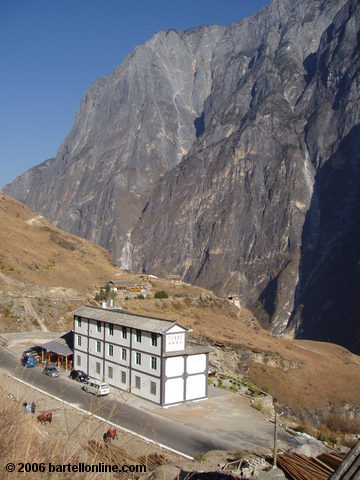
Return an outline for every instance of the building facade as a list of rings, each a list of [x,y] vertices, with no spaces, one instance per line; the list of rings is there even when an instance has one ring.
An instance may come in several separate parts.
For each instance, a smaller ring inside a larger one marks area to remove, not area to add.
[[[188,330],[173,321],[137,315],[116,309],[107,309],[88,306],[82,306],[73,312],[74,316],[74,368],[83,370],[92,378],[102,380],[117,388],[122,389],[164,406],[208,398],[208,357],[210,349],[206,346],[193,344],[188,341]]]

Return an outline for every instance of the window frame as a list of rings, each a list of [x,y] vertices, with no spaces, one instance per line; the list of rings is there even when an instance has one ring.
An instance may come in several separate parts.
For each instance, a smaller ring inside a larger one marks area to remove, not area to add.
[[[151,356],[150,359],[150,366],[152,370],[157,370],[157,357],[153,356]]]
[[[150,381],[150,394],[156,396],[157,389],[157,385],[156,382],[152,381]]]

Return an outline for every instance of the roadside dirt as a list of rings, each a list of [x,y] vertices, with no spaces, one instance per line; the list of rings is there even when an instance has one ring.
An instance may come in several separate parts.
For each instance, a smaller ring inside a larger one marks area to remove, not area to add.
[[[86,448],[89,441],[93,440],[103,445],[103,434],[110,427],[107,423],[100,421],[92,416],[84,414],[9,377],[6,371],[0,368],[0,394],[3,394],[0,402],[15,403],[21,408],[24,414],[24,421],[28,428],[32,429],[36,436],[53,446],[53,451],[58,453],[59,447],[66,456],[63,461],[75,460],[89,464],[104,460],[99,457],[94,459],[87,453]],[[142,456],[156,453],[164,456],[168,464],[174,465],[187,471],[199,470],[206,471],[212,471],[217,470],[220,463],[225,463],[229,456],[229,452],[213,452],[199,456],[198,461],[192,461],[172,453],[158,446],[146,442],[130,434],[118,430],[118,437],[111,444],[121,449],[128,454],[129,459],[128,464],[135,464],[134,460]],[[51,411],[53,416],[52,423],[39,424],[35,417],[42,411]],[[23,402],[36,402],[36,414],[26,413]],[[25,459],[12,456],[11,460],[15,463],[23,461]],[[41,452],[39,452],[39,458],[29,458],[28,461],[36,462],[40,460]],[[10,459],[2,458],[4,464]],[[4,411],[4,405],[0,405]]]

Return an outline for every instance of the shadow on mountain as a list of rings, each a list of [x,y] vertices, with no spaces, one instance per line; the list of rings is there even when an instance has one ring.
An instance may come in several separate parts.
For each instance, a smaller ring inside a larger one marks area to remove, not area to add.
[[[360,296],[360,126],[358,123],[340,143],[331,157],[318,171],[316,176],[312,200],[303,228],[299,278],[295,299],[295,305],[290,324],[296,324],[296,337],[331,342],[342,345],[355,353],[360,354],[360,325],[359,318]]]

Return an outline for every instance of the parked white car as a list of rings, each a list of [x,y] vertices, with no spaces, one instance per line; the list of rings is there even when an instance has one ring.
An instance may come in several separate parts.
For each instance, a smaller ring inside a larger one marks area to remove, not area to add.
[[[110,392],[110,388],[108,383],[102,382],[98,380],[90,379],[89,379],[88,383],[83,387],[84,391],[91,393],[97,396],[99,396],[108,395]]]

